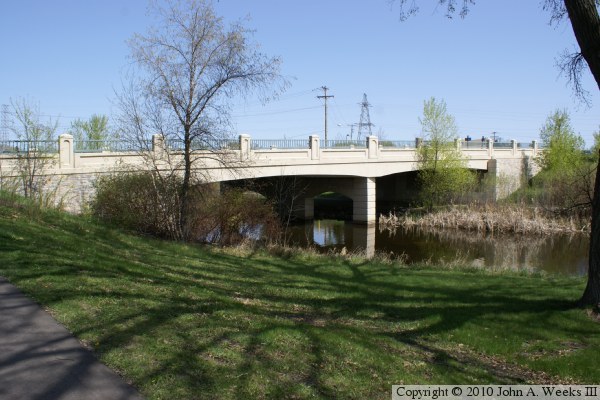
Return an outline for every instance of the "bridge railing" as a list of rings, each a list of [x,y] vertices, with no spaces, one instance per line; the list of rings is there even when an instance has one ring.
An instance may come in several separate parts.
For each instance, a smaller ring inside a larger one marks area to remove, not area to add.
[[[12,154],[33,153],[31,152],[40,153],[53,154],[58,153],[59,149],[57,140],[32,141],[24,140],[6,140],[4,141],[0,141],[0,154]]]
[[[511,142],[492,142],[492,145],[494,149],[512,149],[513,145],[513,143]]]
[[[412,149],[430,143],[419,138],[412,140],[385,140],[379,141],[376,137],[365,140],[336,140],[320,141],[316,135],[311,136],[307,139],[252,139],[247,135],[242,135],[236,139],[226,139],[198,138],[192,142],[192,150],[209,151],[232,150],[241,151],[240,156],[244,159],[249,156],[249,151],[254,150],[280,149],[285,150],[300,150],[311,149],[311,156],[314,160],[319,157],[319,150],[356,149],[369,149],[369,158],[376,158],[378,153],[374,146],[378,149]],[[0,155],[34,152],[38,154],[59,154],[68,164],[72,158],[68,155],[61,155],[63,151],[78,153],[161,151],[182,151],[184,147],[184,141],[175,139],[164,139],[156,135],[151,139],[146,139],[141,141],[120,139],[108,140],[75,140],[69,135],[61,135],[59,140],[41,141],[8,140],[0,141]],[[462,140],[456,143],[457,148],[462,150],[477,149],[510,149],[524,151],[531,151],[535,153],[544,147],[535,141],[528,143],[519,143],[515,141],[505,142],[493,142],[477,140],[466,141]],[[67,145],[70,141],[74,146]]]
[[[255,150],[274,149],[305,149],[309,148],[310,144],[308,140],[304,139],[293,139],[289,140],[285,139],[277,140],[252,139],[250,145],[251,149]]]
[[[379,145],[381,148],[388,149],[415,149],[416,147],[416,141],[414,140],[402,140],[396,141],[382,140],[384,141],[379,141]]]
[[[515,144],[517,149],[526,150],[533,149],[537,146],[535,142],[522,142],[516,143],[512,141],[491,142],[487,140],[483,141],[477,139],[468,141],[463,139],[460,144],[460,149],[487,149],[490,144],[495,149],[512,149]],[[538,149],[542,146],[537,145]]]
[[[235,139],[226,139],[206,138],[204,139],[193,140],[191,144],[191,150],[239,150],[240,148],[239,140]],[[184,145],[184,141],[180,139],[166,139],[165,142],[167,150],[178,151],[183,151],[185,146]]]
[[[352,140],[325,140],[321,142],[321,148],[336,149],[349,149],[356,148],[361,149],[367,147],[366,141]]]
[[[532,142],[521,142],[517,143],[517,148],[520,149],[533,149],[534,147],[534,143]]]
[[[488,141],[474,140],[464,140],[462,141],[461,142],[461,149],[487,149],[488,147]]]
[[[134,140],[114,139],[112,140],[74,140],[74,153],[94,153],[106,151],[107,152],[137,152],[143,150],[152,149],[152,140],[144,140],[140,141]]]

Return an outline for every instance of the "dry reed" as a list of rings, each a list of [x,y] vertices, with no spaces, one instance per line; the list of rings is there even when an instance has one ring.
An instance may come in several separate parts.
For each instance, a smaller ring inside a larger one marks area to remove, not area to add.
[[[455,207],[418,216],[410,214],[398,215],[391,213],[387,215],[380,215],[379,220],[380,227],[393,230],[398,227],[445,228],[494,233],[545,234],[564,232],[589,232],[590,226],[590,220],[574,216],[563,217],[536,207],[531,208],[512,206],[478,206],[470,208],[461,208]]]

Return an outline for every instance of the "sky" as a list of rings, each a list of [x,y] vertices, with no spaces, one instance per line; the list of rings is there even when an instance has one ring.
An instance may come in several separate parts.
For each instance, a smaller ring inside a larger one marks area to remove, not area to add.
[[[400,21],[398,7],[390,6],[389,0],[219,0],[213,4],[217,12],[227,23],[241,21],[254,31],[252,39],[266,55],[280,57],[283,61],[281,72],[290,82],[289,88],[275,100],[265,104],[252,97],[232,99],[232,134],[248,134],[257,139],[303,138],[324,133],[324,111],[321,86],[329,87],[328,139],[346,139],[351,132],[350,125],[360,122],[362,94],[367,94],[373,134],[387,140],[408,140],[420,136],[424,101],[432,97],[446,102],[449,113],[454,116],[461,136],[480,137],[493,135],[525,142],[539,138],[539,131],[549,115],[557,109],[568,110],[575,131],[591,145],[594,132],[600,130],[600,92],[589,71],[584,72],[584,86],[591,94],[592,107],[587,107],[577,101],[555,63],[563,51],[576,51],[576,43],[569,21],[549,26],[550,15],[543,11],[539,0],[477,1],[466,18],[448,19],[435,0],[421,0],[419,14],[404,22]],[[93,114],[103,114],[113,118],[118,112],[114,99],[132,62],[126,41],[136,33],[145,33],[151,25],[145,0],[5,0],[0,3],[0,35],[2,42],[0,69],[0,105],[8,105],[20,98],[37,105],[43,118],[58,121],[59,133],[67,132],[74,119],[87,119]]]

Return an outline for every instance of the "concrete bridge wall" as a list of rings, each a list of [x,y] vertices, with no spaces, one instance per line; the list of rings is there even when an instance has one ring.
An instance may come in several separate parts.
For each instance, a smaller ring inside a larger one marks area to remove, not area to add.
[[[242,179],[287,176],[298,176],[315,180],[305,198],[305,216],[311,218],[314,206],[313,197],[325,191],[334,191],[344,194],[353,200],[355,221],[368,223],[375,222],[376,178],[417,170],[415,146],[409,144],[389,146],[373,136],[367,138],[363,144],[340,147],[323,147],[318,136],[310,136],[302,148],[281,148],[275,145],[264,148],[253,148],[251,138],[247,135],[241,135],[234,149],[217,150],[220,160],[215,160],[214,151],[197,151],[198,160],[194,170],[204,182],[219,182]],[[84,153],[75,152],[75,145],[72,135],[61,135],[58,144],[58,153],[49,156],[49,163],[39,174],[46,182],[46,188],[55,191],[57,198],[63,200],[66,209],[73,212],[81,211],[94,192],[93,184],[98,176],[119,171],[141,170],[154,168],[166,170],[181,162],[181,155],[174,151],[168,151],[160,136],[155,136],[147,151],[100,151]],[[532,173],[531,161],[538,151],[535,143],[522,145],[513,141],[497,147],[491,141],[473,146],[469,143],[456,142],[457,147],[468,158],[468,168],[483,171],[500,179],[504,185],[497,190],[496,197],[500,198],[515,190],[520,182]],[[0,178],[4,181],[18,177],[18,154],[0,154]],[[272,141],[277,144],[284,141]]]

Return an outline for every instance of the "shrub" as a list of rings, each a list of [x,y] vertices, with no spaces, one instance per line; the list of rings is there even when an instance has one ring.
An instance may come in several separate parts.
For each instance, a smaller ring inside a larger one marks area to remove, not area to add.
[[[100,219],[137,232],[165,238],[178,239],[182,237],[178,224],[178,213],[180,201],[179,191],[180,179],[174,176],[167,178],[162,177],[152,172],[123,172],[99,177],[95,183],[96,195],[91,204],[92,214]]]
[[[100,219],[137,232],[170,239],[214,243],[222,245],[234,245],[249,239],[275,241],[279,238],[279,225],[277,216],[269,202],[258,194],[240,189],[227,189],[221,193],[219,184],[197,185],[189,192],[185,220],[187,224],[181,230],[179,226],[181,203],[180,189],[182,185],[181,178],[174,176],[166,178],[152,172],[124,172],[101,177],[96,182],[96,196],[91,205],[93,215]]]
[[[191,222],[192,237],[197,241],[204,241],[221,245],[235,245],[247,240],[275,242],[279,239],[280,231],[279,220],[271,204],[261,195],[238,188],[226,189],[220,193],[214,190],[209,190],[205,187],[197,187],[194,193],[196,200],[192,202],[193,206]]]

